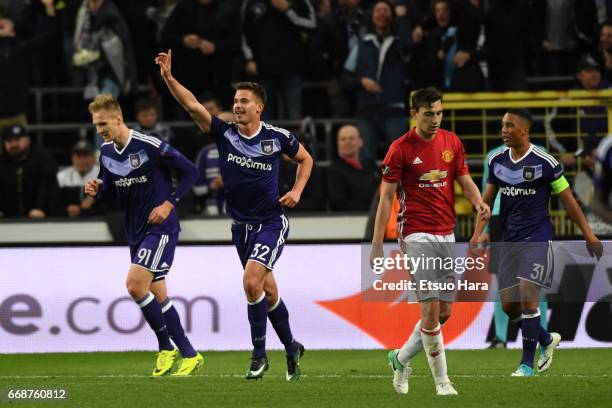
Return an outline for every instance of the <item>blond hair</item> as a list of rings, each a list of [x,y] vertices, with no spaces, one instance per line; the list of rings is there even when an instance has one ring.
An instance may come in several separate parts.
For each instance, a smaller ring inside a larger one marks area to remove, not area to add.
[[[110,93],[106,93],[97,95],[95,99],[89,104],[88,109],[92,114],[101,110],[111,111],[115,111],[122,115],[122,111],[119,104]]]

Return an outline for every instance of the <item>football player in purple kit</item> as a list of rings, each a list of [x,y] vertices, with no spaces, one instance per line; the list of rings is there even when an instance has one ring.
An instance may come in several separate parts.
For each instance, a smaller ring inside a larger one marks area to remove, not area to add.
[[[287,308],[279,295],[272,271],[282,252],[289,230],[289,224],[282,207],[294,207],[298,202],[310,175],[313,164],[312,157],[289,131],[271,125],[260,120],[266,101],[265,89],[260,85],[252,82],[239,83],[236,87],[233,107],[236,123],[227,123],[210,114],[197,100],[192,93],[178,82],[171,74],[171,51],[159,53],[156,60],[163,78],[174,97],[190,115],[204,133],[210,133],[219,149],[221,173],[225,188],[227,213],[232,217],[232,239],[244,268],[243,284],[248,304],[247,308],[253,347],[251,363],[246,375],[246,379],[259,379],[269,367],[265,348],[267,319],[269,318],[286,351],[287,357],[286,381],[297,381],[300,377],[300,359],[304,351],[303,345],[296,341],[291,332]],[[291,191],[280,197],[278,187],[279,164],[283,153],[298,163],[295,185]]]
[[[555,158],[530,142],[529,134],[533,121],[531,113],[525,109],[510,109],[504,115],[501,122],[503,142],[507,147],[491,156],[488,161],[489,175],[483,200],[491,207],[498,191],[501,195],[502,240],[498,270],[500,297],[504,311],[521,329],[523,341],[523,354],[518,368],[511,375],[515,377],[534,377],[534,359],[536,347],[540,343],[540,351],[537,364],[537,372],[544,372],[550,367],[555,349],[561,341],[559,333],[550,333],[541,326],[538,306],[541,288],[549,289],[552,285],[554,268],[552,248],[553,228],[548,211],[549,200],[552,194],[558,195],[571,219],[577,224],[584,236],[588,252],[599,260],[603,252],[603,245],[593,233],[573,195],[561,165]],[[482,232],[488,220],[479,216],[471,242],[473,244],[479,243]]]
[[[104,140],[101,147],[99,180],[90,181],[85,186],[85,193],[100,200],[112,200],[119,199],[126,211],[125,226],[132,262],[126,280],[126,286],[129,293],[139,306],[146,320],[158,339],[159,351],[153,376],[157,377],[169,374],[180,351],[182,358],[173,376],[188,376],[203,364],[203,358],[192,346],[185,334],[177,312],[167,294],[165,277],[171,267],[180,229],[175,207],[180,198],[187,193],[198,176],[198,170],[192,163],[170,145],[156,138],[144,135],[128,128],[124,122],[120,105],[109,93],[97,96],[89,106],[93,124]],[[172,184],[171,169],[175,169],[180,175],[180,181],[175,190]]]

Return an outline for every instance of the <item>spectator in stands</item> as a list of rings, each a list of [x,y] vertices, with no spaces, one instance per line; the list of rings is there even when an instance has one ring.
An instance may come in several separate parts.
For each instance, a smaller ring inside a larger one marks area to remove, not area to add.
[[[368,33],[362,37],[351,51],[346,61],[343,83],[357,90],[357,113],[359,130],[364,142],[362,157],[373,160],[377,159],[378,143],[383,142],[387,145],[406,132],[408,125],[405,117],[406,107],[406,64],[411,52],[410,28],[405,18],[396,20],[392,4],[386,0],[381,0],[376,2],[372,11],[371,25]]]
[[[527,72],[526,62],[527,54],[530,44],[534,43],[532,29],[542,22],[534,23],[528,0],[489,0],[484,3],[484,24],[486,41],[483,52],[488,66],[488,78],[490,89],[497,92],[527,90],[526,80]]]
[[[173,144],[173,133],[170,127],[162,123],[158,122],[158,106],[155,100],[151,98],[140,98],[135,105],[135,117],[138,124],[133,129],[144,134],[153,136],[168,143]]]
[[[350,125],[345,125],[339,129],[337,136],[338,159],[334,160],[327,170],[327,194],[331,210],[354,211],[368,211],[372,197],[376,192],[380,180],[379,169],[374,160],[368,159],[360,160],[360,151],[363,146],[363,141],[357,127]]]
[[[316,9],[317,19],[324,18],[332,14],[332,10],[333,8],[331,2],[331,0],[313,0],[312,2],[315,9]],[[344,0],[340,0],[341,3]]]
[[[538,29],[536,34],[540,47],[541,59],[543,63],[542,70],[542,74],[548,76],[571,75],[573,68],[577,61],[576,47],[577,43],[576,31],[574,30],[575,22],[573,12],[575,0],[547,0],[536,2],[535,11],[537,20],[544,23],[536,25]]]
[[[199,99],[201,104],[209,111],[211,115],[215,116],[219,116],[223,110],[221,101],[214,94],[206,92]]]
[[[245,0],[242,7],[243,35],[243,55],[246,62],[245,70],[248,75],[257,76],[261,84],[265,87],[268,96],[264,117],[268,119],[281,118],[278,101],[281,100],[285,118],[292,119],[300,119],[302,115],[302,68],[304,49],[302,34],[305,30],[312,30],[316,27],[315,12],[310,0]]]
[[[340,78],[344,70],[344,64],[350,51],[357,43],[360,36],[364,35],[367,27],[365,14],[360,7],[360,0],[339,0],[337,8],[330,14],[323,18],[319,19],[309,45],[309,53],[311,66],[315,79],[327,81],[327,91],[332,117],[348,117],[354,115],[354,92],[341,86]]]
[[[84,195],[83,187],[88,181],[97,179],[99,171],[99,166],[96,159],[95,150],[92,144],[85,140],[82,140],[73,145],[71,159],[73,165],[57,172],[57,180],[59,187],[61,202],[66,214],[71,218],[75,218],[88,213],[94,204],[95,200],[90,197]]]
[[[51,154],[44,150],[32,146],[27,130],[22,125],[13,125],[5,128],[2,134],[4,153],[0,158],[0,215],[4,217],[17,217],[42,218],[56,213],[58,206],[57,166]]]
[[[480,25],[478,11],[469,0],[460,1],[455,4],[448,0],[434,0],[434,7],[435,25],[430,28],[424,28],[421,35],[415,43],[414,50],[411,61],[410,73],[414,89],[432,85],[449,91],[468,92],[476,92],[484,89],[484,79],[475,55]]]
[[[9,14],[0,14],[0,131],[8,125],[17,123],[23,126],[27,125],[26,112],[30,78],[30,56],[44,47],[55,31],[56,27],[55,9],[52,0],[40,0],[45,8],[46,16],[43,30],[30,39],[24,37],[14,19]]]
[[[592,90],[607,89],[611,86],[606,82],[602,80],[600,66],[596,60],[589,55],[584,55],[580,59],[576,67],[576,77],[577,83],[575,88],[582,90]],[[606,134],[608,130],[607,115],[607,110],[606,106],[585,106],[577,108],[580,122],[580,132],[589,135],[601,135]],[[551,145],[555,151],[560,153],[560,162],[567,168],[573,168],[577,163],[576,156],[571,152],[577,147],[564,144],[557,138],[551,125],[547,130],[547,136]],[[576,112],[573,108],[571,112]],[[573,131],[578,132],[577,128]]]
[[[579,83],[578,89],[591,90],[598,90],[610,88],[610,84],[602,80],[601,67],[593,57],[586,55],[580,59],[577,65],[576,72],[576,77]],[[604,106],[592,106],[590,107],[583,107],[579,108],[581,131],[588,134],[597,134],[602,135],[608,133],[607,118],[607,108]],[[601,117],[592,117],[596,115]]]
[[[159,3],[159,0],[146,0],[130,1],[120,0],[115,3],[127,25],[132,40],[137,71],[138,84],[150,83],[152,79],[156,77],[157,73],[156,66],[150,63],[155,57],[159,48],[156,33],[156,23],[149,11]]]
[[[612,20],[606,20],[601,27],[599,41],[600,39],[600,44],[598,50],[598,58],[599,62],[603,68],[602,77],[607,81],[612,81]]]
[[[156,35],[157,41],[161,43],[162,33],[168,20],[172,13],[175,7],[178,0],[158,0],[156,6],[147,9],[147,17],[154,21],[156,28]]]
[[[601,25],[607,20],[605,10],[602,14],[598,9],[599,5],[606,5],[599,0],[582,0],[574,2],[573,9],[574,27],[577,39],[577,55],[590,54],[595,54],[599,43],[598,39],[600,34]]]
[[[214,116],[216,116],[229,123],[234,121],[234,117],[233,112],[223,110],[223,105],[217,96],[209,92],[205,92],[199,99],[200,103]],[[203,134],[199,128],[195,127],[192,132],[188,143],[193,146],[193,151],[197,152],[204,147],[212,143],[214,145],[213,141],[209,134]]]
[[[454,13],[457,23],[457,51],[454,58],[454,65],[450,90],[454,92],[478,92],[485,90],[485,83],[478,56],[480,52],[478,44],[481,33],[481,28],[482,18],[479,7],[481,0],[455,0],[454,5]]]
[[[419,31],[420,35],[415,36],[412,55],[410,61],[410,68],[411,86],[416,89],[428,86],[434,86],[442,90],[444,79],[444,64],[443,35],[450,30],[447,42],[447,48],[454,47],[453,54],[456,52],[456,26],[449,29],[450,19],[450,6],[449,1],[439,2],[436,1],[434,8],[436,17],[431,24],[419,26]]]
[[[128,27],[115,4],[110,0],[84,0],[77,14],[75,29],[73,64],[81,69],[81,73],[85,79],[86,86],[84,95],[85,99],[92,99],[100,93],[110,93],[116,98],[124,94],[128,94],[136,91],[138,83],[138,76],[132,41]]]
[[[234,94],[230,84],[239,78],[240,72],[240,43],[241,39],[239,26],[240,12],[240,2],[236,0],[183,0],[177,4],[165,25],[162,35],[162,43],[167,47],[172,48],[175,60],[175,77],[196,95],[201,95],[205,90],[212,91],[220,98],[223,104],[229,104]]]
[[[12,16],[12,19],[17,22],[22,23],[27,13],[27,8],[30,3],[22,0],[0,0],[0,13]]]

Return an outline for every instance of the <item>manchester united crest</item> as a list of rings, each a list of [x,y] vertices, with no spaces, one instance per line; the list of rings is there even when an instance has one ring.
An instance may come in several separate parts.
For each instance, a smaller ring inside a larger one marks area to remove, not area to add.
[[[442,158],[446,163],[450,163],[453,160],[454,156],[452,151],[450,150],[444,150],[442,153]]]

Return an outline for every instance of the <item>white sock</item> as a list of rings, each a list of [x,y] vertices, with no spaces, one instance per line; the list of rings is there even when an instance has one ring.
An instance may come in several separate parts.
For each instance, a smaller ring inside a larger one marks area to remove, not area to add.
[[[419,352],[423,349],[423,344],[421,338],[421,319],[416,324],[410,336],[403,346],[400,349],[397,357],[400,363],[405,366],[409,365],[409,361]]]
[[[449,381],[447,374],[447,368],[443,338],[440,328],[442,326],[438,325],[434,330],[428,330],[421,328],[423,346],[427,355],[427,360],[436,384],[444,383]]]

